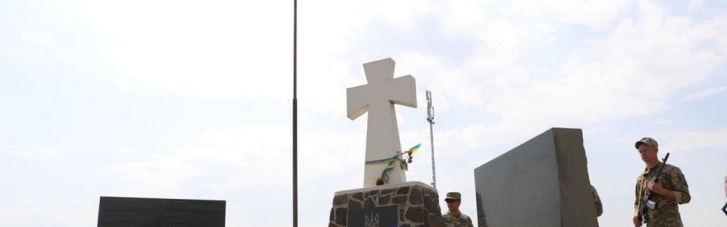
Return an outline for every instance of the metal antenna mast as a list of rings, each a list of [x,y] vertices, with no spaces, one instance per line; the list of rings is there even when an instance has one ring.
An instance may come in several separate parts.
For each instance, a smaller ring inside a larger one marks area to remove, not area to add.
[[[429,122],[430,128],[430,137],[432,157],[432,176],[433,180],[432,185],[435,189],[436,187],[436,181],[435,162],[434,151],[433,136],[434,112],[434,108],[432,105],[431,93],[428,89],[426,92],[427,108],[427,115],[428,113],[427,121]]]

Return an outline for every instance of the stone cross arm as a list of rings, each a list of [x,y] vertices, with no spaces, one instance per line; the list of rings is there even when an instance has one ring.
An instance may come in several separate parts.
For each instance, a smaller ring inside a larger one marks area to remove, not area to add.
[[[349,119],[354,120],[368,111],[371,104],[383,102],[383,103],[387,104],[391,103],[415,108],[417,107],[416,96],[415,78],[410,75],[404,76],[389,80],[383,83],[369,84],[359,86],[350,88],[347,89],[347,114]]]

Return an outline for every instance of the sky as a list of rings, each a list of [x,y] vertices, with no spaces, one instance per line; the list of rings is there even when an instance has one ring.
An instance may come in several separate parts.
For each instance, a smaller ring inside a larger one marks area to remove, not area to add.
[[[334,192],[362,188],[367,114],[353,121],[346,117],[346,88],[367,84],[362,64],[386,58],[396,61],[395,77],[410,75],[416,78],[417,108],[395,107],[403,147],[423,143],[407,173],[407,181],[432,182],[432,157],[425,91],[431,90],[435,114],[433,129],[437,189],[440,195],[454,190],[463,193],[462,211],[476,221],[474,169],[553,127],[582,128],[590,181],[598,190],[605,208],[599,226],[631,226],[636,178],[644,168],[633,143],[646,135],[660,142],[659,158],[670,152],[668,162],[682,168],[693,200],[679,207],[685,226],[726,226],[727,219],[720,210],[726,200],[723,183],[727,168],[727,101],[727,0],[658,1],[605,0],[537,1],[515,0],[471,1],[320,0],[298,2],[297,62],[299,221],[300,227],[327,226]],[[100,196],[226,200],[226,226],[292,226],[293,1],[108,1],[86,0],[28,1],[5,0],[0,2],[0,125],[0,218],[7,227],[50,226],[96,226]]]

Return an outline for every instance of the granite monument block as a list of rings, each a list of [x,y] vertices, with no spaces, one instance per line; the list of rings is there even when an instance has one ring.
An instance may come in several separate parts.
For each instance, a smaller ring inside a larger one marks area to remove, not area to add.
[[[226,201],[210,200],[192,200],[148,198],[108,197],[101,197],[100,200],[98,220],[98,227],[159,227],[163,226],[184,227],[225,227],[225,215]]]
[[[583,143],[582,133],[581,129],[552,128],[475,169],[475,181],[477,204],[478,223],[480,227],[530,227],[534,226],[545,227],[598,227],[596,212],[587,166],[587,160]]]

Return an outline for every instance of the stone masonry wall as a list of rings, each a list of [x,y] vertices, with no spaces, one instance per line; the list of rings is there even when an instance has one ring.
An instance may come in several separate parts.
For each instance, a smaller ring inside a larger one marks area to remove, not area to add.
[[[384,206],[397,205],[398,214],[391,214],[398,216],[398,226],[403,227],[442,227],[438,193],[433,188],[420,185],[409,185],[398,187],[393,187],[381,188],[384,186],[373,187],[367,190],[364,189],[353,192],[337,194],[333,200],[333,206],[330,212],[329,227],[349,227],[348,216],[349,212],[365,209],[369,209]]]

